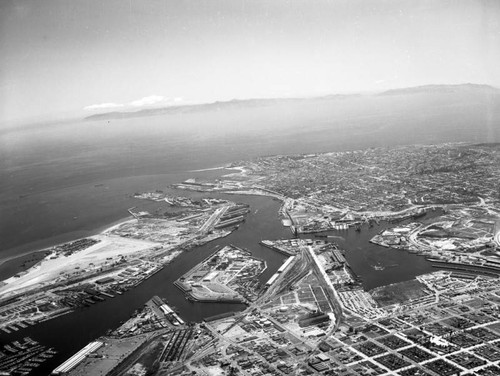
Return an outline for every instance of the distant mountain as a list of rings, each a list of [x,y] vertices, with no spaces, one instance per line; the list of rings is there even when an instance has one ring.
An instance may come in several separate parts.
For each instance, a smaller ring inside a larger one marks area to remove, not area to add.
[[[175,114],[184,114],[211,111],[221,111],[231,109],[236,109],[266,107],[284,104],[300,104],[298,103],[310,104],[316,102],[324,102],[354,99],[371,98],[381,96],[402,96],[416,94],[448,94],[452,93],[483,94],[500,94],[500,90],[491,86],[475,84],[461,84],[459,85],[430,85],[389,90],[374,95],[370,94],[336,94],[318,97],[308,98],[273,98],[255,99],[220,101],[204,104],[184,105],[145,109],[134,111],[117,111],[91,115],[83,119],[88,121],[99,120],[124,119],[129,118]]]
[[[500,94],[500,89],[487,85],[476,84],[466,83],[468,84],[446,85],[428,85],[406,88],[388,90],[381,93],[378,95],[404,95],[409,94],[432,93],[445,93],[468,92],[473,91],[487,93],[495,93]]]
[[[207,111],[220,111],[226,109],[245,107],[246,108],[271,106],[280,103],[306,100],[301,98],[272,98],[270,99],[257,99],[239,100],[235,99],[228,101],[217,101],[212,103],[189,105],[172,106],[166,107],[145,109],[134,111],[110,112],[92,115],[84,118],[84,120],[102,120],[130,118],[148,116],[154,116],[172,114],[193,113]]]

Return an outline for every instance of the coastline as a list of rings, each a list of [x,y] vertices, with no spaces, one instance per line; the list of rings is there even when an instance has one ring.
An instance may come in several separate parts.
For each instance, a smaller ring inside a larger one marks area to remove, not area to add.
[[[44,259],[46,253],[50,251],[51,248],[82,238],[83,237],[72,237],[71,239],[63,242],[54,242],[50,245],[41,248],[37,248],[13,255],[0,258],[0,281],[2,281],[31,268],[39,262]],[[99,227],[91,232],[93,233],[84,237],[102,235],[109,232],[123,224],[136,220],[136,219],[129,215],[128,216]],[[24,259],[28,258],[31,255],[37,261],[30,265],[26,265]]]
[[[9,278],[15,275],[24,271],[28,270],[43,260],[48,252],[47,250],[36,250],[38,251],[28,252],[18,256],[13,256],[0,261],[0,282]]]
[[[224,177],[229,177],[233,175],[243,175],[245,174],[247,170],[246,170],[245,166],[235,166],[233,167],[225,167],[225,169],[230,170],[237,170],[238,172],[231,173],[223,175],[221,176]]]
[[[213,171],[225,169],[230,169],[226,166],[218,166],[220,167],[216,167],[201,169],[199,169],[187,171],[187,172],[191,173],[202,172],[209,171]]]
[[[2,286],[2,282],[6,282],[16,275],[27,273],[35,268],[43,262],[51,252],[52,248],[85,238],[95,238],[101,241],[108,242],[114,242],[114,239],[123,239],[119,236],[112,236],[110,232],[125,224],[129,224],[137,221],[139,219],[129,214],[128,216],[112,222],[98,228],[85,235],[73,237],[62,242],[54,242],[50,245],[37,249],[25,252],[21,255],[17,256],[6,257],[0,264],[0,286]],[[202,241],[198,242],[198,245],[229,235],[232,231],[214,237],[209,235]],[[174,251],[168,256],[164,258],[164,263],[169,263],[179,255],[182,251]],[[22,258],[33,258],[27,262]],[[35,254],[39,257],[34,257]]]
[[[94,235],[98,235],[105,234],[109,232],[123,224],[137,220],[137,219],[130,215],[128,215],[128,216],[116,221],[114,221],[106,225],[99,227]]]
[[[5,264],[21,258],[23,258],[29,255],[33,255],[40,252],[47,252],[49,247],[45,247],[45,248],[29,251],[24,252],[20,254],[4,257],[6,258],[0,258],[0,267]]]
[[[105,224],[89,230],[79,230],[68,233],[58,234],[45,239],[41,239],[19,247],[12,248],[6,252],[0,253],[0,282],[29,269],[45,258],[45,253],[49,252],[51,248],[60,245],[83,238],[105,234],[125,223],[135,220],[128,212],[127,215]],[[238,170],[238,168],[230,168],[226,165],[183,172],[186,173],[197,173],[211,171]],[[30,259],[34,262],[26,263],[26,259]]]

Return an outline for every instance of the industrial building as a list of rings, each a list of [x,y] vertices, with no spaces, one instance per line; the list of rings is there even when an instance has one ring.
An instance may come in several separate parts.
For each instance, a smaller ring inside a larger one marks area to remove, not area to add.
[[[277,273],[282,273],[291,263],[295,258],[295,256],[292,256],[288,258],[277,271]]]
[[[266,283],[265,286],[268,287],[270,286],[275,282],[279,275],[279,273],[275,273]]]
[[[210,282],[218,275],[218,271],[212,271],[207,274],[207,275],[203,277],[203,282]]]
[[[87,356],[98,349],[104,345],[104,343],[99,341],[95,341],[90,343],[83,348],[55,369],[53,370],[52,375],[62,375],[68,372],[74,368],[84,360],[86,356]]]

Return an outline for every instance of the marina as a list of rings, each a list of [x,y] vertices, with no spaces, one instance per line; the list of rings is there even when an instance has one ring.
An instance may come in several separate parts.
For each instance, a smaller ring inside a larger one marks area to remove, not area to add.
[[[53,357],[58,353],[52,348],[48,348],[29,337],[25,337],[23,338],[12,342],[1,347],[0,348],[0,373],[5,372],[10,375],[25,375],[32,374],[45,362]]]

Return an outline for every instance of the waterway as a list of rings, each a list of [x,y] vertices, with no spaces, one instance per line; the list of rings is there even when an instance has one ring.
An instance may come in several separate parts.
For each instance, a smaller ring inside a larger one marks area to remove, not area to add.
[[[230,311],[240,311],[246,307],[240,304],[200,303],[188,301],[180,290],[172,284],[175,280],[214,251],[217,246],[232,244],[250,250],[253,255],[266,260],[267,268],[260,277],[262,282],[267,281],[283,262],[285,256],[259,245],[260,240],[291,237],[290,231],[282,226],[278,218],[279,202],[266,197],[251,196],[209,195],[249,204],[252,210],[238,230],[226,237],[195,248],[180,255],[161,271],[135,288],[106,301],[16,332],[0,335],[0,345],[27,336],[39,341],[47,346],[56,348],[59,354],[36,370],[41,374],[48,373],[63,361],[89,342],[106,333],[108,329],[118,327],[122,321],[127,320],[134,311],[140,308],[154,295],[166,298],[171,305],[177,308],[180,315],[185,321],[200,321],[206,317]],[[199,194],[188,192],[180,192],[180,194],[195,196]]]
[[[163,189],[169,185],[194,176],[189,170],[220,166],[226,163],[265,155],[338,151],[410,143],[431,143],[471,140],[471,135],[455,132],[452,140],[448,131],[442,133],[401,131],[402,120],[398,116],[393,127],[382,127],[376,137],[364,137],[359,128],[337,127],[330,111],[319,113],[316,102],[313,109],[304,110],[270,107],[243,109],[238,112],[217,111],[112,121],[64,123],[15,129],[0,129],[0,260],[18,257],[29,252],[96,233],[101,228],[125,217],[127,208],[139,204],[130,196],[135,192]],[[209,254],[216,245],[233,244],[250,249],[256,256],[265,258],[269,267],[260,279],[267,280],[285,257],[257,244],[262,239],[289,238],[292,234],[277,221],[278,203],[268,198],[231,196],[234,200],[251,203],[252,212],[239,230],[225,238],[197,248],[180,256],[170,265],[145,282],[121,296],[9,335],[0,332],[0,345],[27,335],[57,349],[60,353],[37,374],[47,373],[88,342],[117,326],[155,294],[167,298],[186,320],[198,320],[206,316],[244,308],[237,305],[198,303],[189,303],[172,283],[176,278]],[[347,250],[346,257],[367,288],[408,279],[419,273],[433,270],[424,259],[406,252],[387,249],[367,243],[372,233],[382,230],[381,226],[357,233],[353,230],[332,233],[344,237],[338,244]],[[0,265],[0,279],[13,274],[35,260],[31,255]],[[375,129],[380,122],[379,118],[367,117],[366,129]],[[210,179],[219,175],[221,171],[205,171],[196,175]],[[309,123],[324,124],[320,128],[303,127]],[[493,141],[487,137],[478,138],[474,127],[474,140]],[[385,270],[375,270],[373,265],[385,265]],[[146,208],[156,205],[142,203]]]
[[[332,231],[325,233],[336,238],[327,238],[340,246],[340,248],[345,250],[345,257],[352,269],[361,279],[365,290],[370,290],[380,286],[399,282],[411,279],[418,275],[436,271],[428,261],[422,256],[410,253],[404,250],[388,248],[368,242],[374,236],[385,229],[395,225],[382,221],[379,225],[375,224],[371,229],[368,225],[362,225],[360,233],[353,229]]]
[[[283,227],[278,217],[279,202],[269,197],[211,194],[210,197],[216,197],[249,204],[252,210],[238,230],[226,237],[195,248],[182,254],[158,273],[135,288],[121,295],[103,302],[10,334],[0,333],[0,345],[18,339],[28,336],[48,346],[56,348],[59,353],[37,370],[38,374],[47,374],[63,361],[89,342],[105,334],[108,329],[118,327],[122,321],[127,320],[135,310],[140,308],[154,295],[166,298],[171,305],[177,308],[181,317],[187,321],[200,321],[206,317],[226,312],[243,310],[245,306],[240,304],[200,303],[188,301],[179,289],[174,286],[173,282],[188,270],[215,251],[217,247],[232,244],[251,251],[253,255],[266,260],[268,268],[260,277],[261,282],[267,281],[282,263],[286,256],[259,245],[260,241],[266,239],[281,239],[293,237],[288,228]],[[355,273],[362,278],[365,289],[371,289],[378,286],[410,279],[417,275],[435,270],[424,258],[404,251],[389,249],[369,243],[371,237],[391,224],[383,222],[371,228],[365,225],[360,233],[354,230],[332,231],[327,234],[339,236],[333,240],[346,251],[346,257]],[[183,191],[177,193],[188,196],[201,197],[201,193]],[[375,270],[374,265],[386,267],[382,270]],[[159,204],[150,202],[151,209]]]

